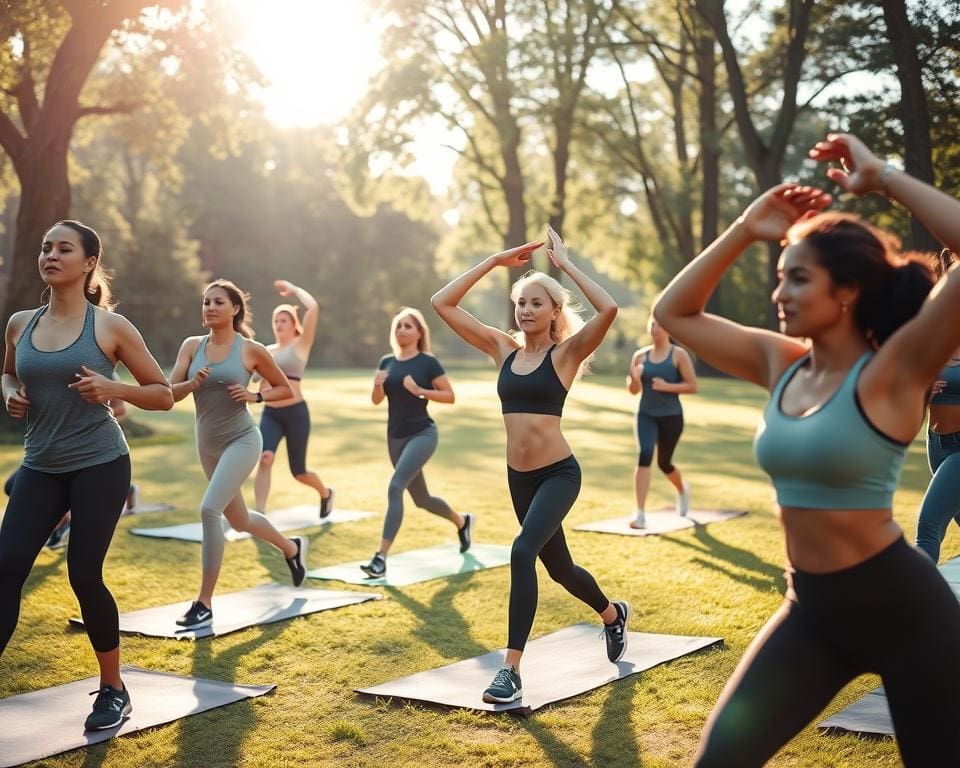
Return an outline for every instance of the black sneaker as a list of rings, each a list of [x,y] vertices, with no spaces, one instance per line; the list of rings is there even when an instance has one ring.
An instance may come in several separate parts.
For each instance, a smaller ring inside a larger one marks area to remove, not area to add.
[[[485,703],[510,703],[522,697],[522,686],[521,679],[514,666],[503,666],[495,675],[490,685],[483,693],[482,698]]]
[[[385,576],[386,568],[386,557],[378,551],[372,558],[368,565],[360,565],[360,569],[370,578],[379,578]]]
[[[125,687],[121,690],[115,689],[108,684],[98,690],[90,693],[97,696],[95,700],[91,714],[85,720],[85,730],[102,730],[112,728],[121,724],[125,717],[131,713],[132,708],[128,691]]]
[[[47,548],[53,550],[59,549],[67,546],[70,532],[70,523],[68,522],[53,531],[48,538],[46,545]]]
[[[176,624],[187,629],[195,629],[208,626],[212,623],[212,609],[206,606],[198,600],[193,602],[185,614],[176,620]]]
[[[603,632],[606,642],[606,647],[608,658],[611,662],[617,662],[623,657],[627,649],[628,635],[627,625],[631,614],[631,609],[629,603],[622,601],[613,602],[617,612],[617,619],[611,624],[604,625]]]
[[[302,585],[306,577],[307,566],[306,562],[309,540],[306,536],[297,536],[290,539],[297,544],[297,552],[293,557],[285,559],[289,568],[294,586],[298,587]]]
[[[460,544],[460,553],[464,553],[468,551],[472,542],[472,529],[474,522],[474,516],[468,513],[463,515],[465,521],[463,527],[458,530],[458,536]]]
[[[333,504],[335,492],[333,488],[328,487],[329,495],[325,498],[321,498],[319,515],[320,519],[324,519],[328,517],[333,510]]]

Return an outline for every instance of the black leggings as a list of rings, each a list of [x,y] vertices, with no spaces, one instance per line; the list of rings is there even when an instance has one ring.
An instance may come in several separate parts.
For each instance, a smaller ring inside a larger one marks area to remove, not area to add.
[[[70,541],[67,555],[70,583],[78,599],[84,624],[93,647],[98,652],[111,651],[119,646],[118,611],[113,598],[103,581],[102,566],[130,486],[130,463],[128,454],[109,462],[65,473],[46,473],[23,467],[19,469],[0,529],[0,655],[4,650],[18,623],[22,588],[38,555],[53,529],[68,510],[72,513]]]
[[[663,416],[651,416],[638,411],[637,418],[637,438],[639,446],[638,466],[648,467],[652,464],[655,446],[657,454],[657,463],[660,470],[666,474],[672,473],[675,468],[672,462],[672,457],[683,430],[684,423],[682,413]]]
[[[511,588],[509,602],[508,648],[522,651],[532,628],[537,605],[538,588],[535,562],[538,555],[551,578],[599,614],[608,607],[609,602],[590,573],[574,563],[566,543],[561,524],[577,497],[581,483],[580,467],[574,456],[536,470],[518,471],[508,467],[508,484],[516,515],[522,528],[513,544],[511,554]]]
[[[723,691],[707,723],[695,765],[699,768],[762,766],[799,731],[812,721],[847,683],[865,672],[881,675],[895,728],[898,746],[905,766],[960,766],[960,603],[927,557],[900,540],[858,566],[828,574],[792,573],[785,602],[753,641]]]
[[[282,407],[264,407],[261,417],[260,426],[263,443],[262,451],[275,453],[282,438],[286,437],[288,461],[291,473],[295,477],[306,473],[306,453],[311,424],[309,411],[305,400],[291,405]]]

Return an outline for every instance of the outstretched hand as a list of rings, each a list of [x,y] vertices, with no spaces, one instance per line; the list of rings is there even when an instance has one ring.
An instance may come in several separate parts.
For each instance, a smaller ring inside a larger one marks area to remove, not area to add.
[[[870,192],[883,191],[883,183],[880,177],[886,163],[876,157],[866,145],[853,135],[847,134],[830,134],[823,140],[818,142],[808,151],[811,158],[820,162],[839,161],[841,168],[829,168],[825,174],[845,191],[859,196]]]
[[[494,257],[499,266],[514,267],[523,266],[530,262],[533,253],[538,249],[544,245],[544,241],[535,241],[510,249],[498,253]]]
[[[783,240],[789,228],[799,220],[815,215],[832,203],[832,197],[818,188],[787,182],[778,185],[766,191],[747,207],[740,219],[753,239],[779,242]]]
[[[278,294],[285,297],[287,296],[294,295],[294,286],[288,281],[283,279],[274,281],[273,285]]]
[[[568,252],[566,247],[559,235],[549,224],[547,227],[547,233],[550,243],[547,252],[548,257],[553,265],[561,270],[570,263]]]

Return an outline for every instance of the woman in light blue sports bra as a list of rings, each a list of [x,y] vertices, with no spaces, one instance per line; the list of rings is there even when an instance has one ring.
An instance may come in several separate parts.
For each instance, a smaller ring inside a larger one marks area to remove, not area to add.
[[[932,294],[933,277],[926,265],[904,259],[892,238],[849,214],[820,213],[832,199],[819,189],[785,182],[764,193],[711,245],[671,282],[653,312],[670,334],[717,368],[762,386],[772,392],[754,441],[758,460],[773,482],[786,540],[788,589],[784,602],[744,654],[708,720],[695,761],[697,768],[761,766],[822,710],[847,683],[865,672],[881,675],[905,766],[960,765],[960,604],[928,558],[907,545],[892,515],[892,502],[905,452],[920,426],[930,383],[960,343],[960,274],[951,270]],[[853,135],[830,135],[809,152],[813,160],[841,163],[826,174],[845,191],[858,195],[877,191],[901,203],[948,247],[960,246],[960,202],[880,161]],[[752,244],[761,241],[787,242],[778,265],[778,283],[772,297],[779,313],[781,333],[745,327],[706,313],[706,303],[728,267]]]
[[[188,337],[182,344],[171,377],[174,398],[178,401],[192,393],[195,399],[197,449],[200,462],[209,482],[200,504],[200,513],[203,531],[202,550],[202,578],[198,597],[176,623],[188,631],[213,624],[212,598],[222,563],[225,541],[223,517],[233,529],[271,543],[283,552],[295,586],[300,586],[305,579],[308,539],[304,536],[287,538],[261,513],[247,509],[242,496],[242,485],[259,461],[262,444],[259,430],[247,409],[247,403],[275,401],[290,397],[291,391],[284,375],[266,348],[252,339],[252,332],[247,324],[247,296],[230,281],[221,279],[208,284],[203,293],[203,323],[209,330],[208,335]],[[255,372],[272,386],[265,394],[248,390],[250,380]]]
[[[334,491],[323,484],[319,476],[307,468],[306,458],[310,429],[310,413],[301,391],[301,382],[315,337],[318,315],[318,304],[309,292],[285,280],[276,280],[273,286],[282,297],[294,296],[306,310],[301,323],[297,307],[290,304],[281,304],[274,309],[272,319],[275,341],[267,349],[287,378],[292,393],[290,397],[265,406],[261,415],[260,427],[263,445],[255,479],[255,501],[257,510],[265,512],[275,454],[281,440],[285,438],[289,468],[295,479],[317,491],[319,496],[319,518],[327,518],[333,509]],[[261,390],[265,395],[270,387],[261,384]]]
[[[934,562],[939,562],[941,545],[951,518],[960,523],[960,349],[957,349],[932,385],[928,420],[927,443],[928,463],[932,477],[920,508],[916,541],[918,547],[930,555]],[[943,276],[955,260],[952,253],[945,249],[934,262],[935,273]]]

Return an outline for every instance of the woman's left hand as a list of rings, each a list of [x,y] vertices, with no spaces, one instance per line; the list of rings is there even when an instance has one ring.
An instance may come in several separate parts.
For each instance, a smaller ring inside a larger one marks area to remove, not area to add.
[[[419,397],[421,394],[421,388],[417,384],[411,375],[407,374],[402,381],[403,386],[412,394]]]
[[[293,284],[286,280],[276,280],[273,284],[275,289],[280,296],[289,296],[294,294],[294,288]]]
[[[227,386],[227,392],[234,401],[244,404],[255,401],[255,395],[240,384],[232,384]]]
[[[563,270],[570,262],[569,256],[565,245],[558,234],[548,225],[547,230],[550,246],[547,250],[548,257],[553,265],[559,269]]]
[[[76,373],[77,380],[67,386],[76,390],[86,402],[93,404],[107,403],[112,398],[116,396],[115,381],[96,372],[81,364],[80,372]]]

